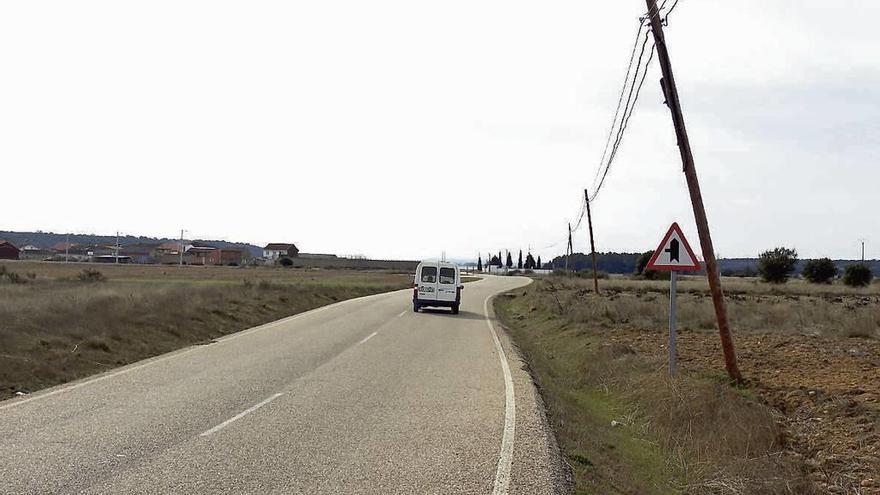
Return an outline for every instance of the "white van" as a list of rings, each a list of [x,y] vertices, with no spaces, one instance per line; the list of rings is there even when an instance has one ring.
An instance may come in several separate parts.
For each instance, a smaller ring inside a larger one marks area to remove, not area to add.
[[[423,261],[418,266],[415,273],[413,296],[413,311],[417,312],[423,307],[429,306],[436,307],[450,307],[453,314],[458,314],[461,301],[461,291],[462,287],[459,267],[454,263],[443,261]]]

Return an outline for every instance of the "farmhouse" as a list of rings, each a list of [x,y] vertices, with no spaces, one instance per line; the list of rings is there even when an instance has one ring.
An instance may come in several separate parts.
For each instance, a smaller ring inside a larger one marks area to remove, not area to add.
[[[19,260],[20,251],[17,247],[10,243],[4,240],[0,240],[0,259],[15,260]]]
[[[184,253],[183,258],[184,264],[191,265],[211,265],[215,256],[216,248],[203,246],[192,246]]]
[[[294,244],[276,243],[270,243],[265,246],[263,250],[263,257],[269,260],[276,261],[281,258],[288,257],[293,258],[298,256],[299,250]]]
[[[154,263],[156,259],[156,251],[159,245],[150,243],[138,243],[121,246],[119,255],[130,257],[132,263]]]
[[[33,245],[26,245],[20,249],[19,258],[23,260],[36,260],[40,261],[50,259],[56,254],[53,250],[43,249]]]
[[[214,250],[209,257],[209,261],[211,264],[218,265],[237,266],[241,264],[244,256],[242,250],[238,249],[221,249],[219,248]]]

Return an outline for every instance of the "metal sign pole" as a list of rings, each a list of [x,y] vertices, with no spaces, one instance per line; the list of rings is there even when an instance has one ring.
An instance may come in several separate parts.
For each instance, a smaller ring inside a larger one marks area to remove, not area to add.
[[[674,377],[676,374],[676,301],[677,279],[677,271],[671,271],[670,276],[669,330],[669,373],[670,377]]]

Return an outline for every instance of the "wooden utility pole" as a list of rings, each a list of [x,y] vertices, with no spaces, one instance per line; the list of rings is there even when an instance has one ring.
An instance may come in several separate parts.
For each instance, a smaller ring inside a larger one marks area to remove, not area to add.
[[[567,276],[569,272],[569,258],[572,251],[572,238],[571,225],[569,221],[568,226],[568,238],[566,250],[565,265],[565,270]]]
[[[733,339],[729,324],[726,306],[716,259],[700,188],[673,73],[665,40],[660,14],[655,0],[646,0],[648,14],[663,77],[661,84],[667,104],[671,111],[684,171],[695,217],[708,280],[718,323],[721,342],[725,360],[726,370],[730,378],[737,382],[742,382],[742,376],[738,367]]]
[[[584,189],[584,193],[586,205],[586,209],[588,221],[588,228],[589,232],[592,261],[594,288],[595,293],[599,294],[598,278],[597,273],[597,263],[593,232],[589,198],[587,189]]]

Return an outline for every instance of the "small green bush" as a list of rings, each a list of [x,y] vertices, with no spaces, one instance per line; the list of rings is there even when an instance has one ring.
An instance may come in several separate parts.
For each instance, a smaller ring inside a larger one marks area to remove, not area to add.
[[[853,287],[863,287],[869,285],[873,278],[873,274],[871,270],[867,265],[860,263],[855,263],[857,264],[848,265],[845,270],[843,278],[843,282],[847,285]]]
[[[838,274],[838,270],[833,261],[828,258],[823,258],[819,259],[814,259],[807,261],[802,271],[802,276],[810,282],[815,283],[829,284]]]
[[[791,248],[777,247],[777,248],[763,252],[759,257],[758,271],[765,282],[774,283],[786,283],[795,269],[798,257],[796,250]]]
[[[286,257],[278,259],[279,264],[284,267],[292,267],[294,263],[293,260],[287,257]]]

